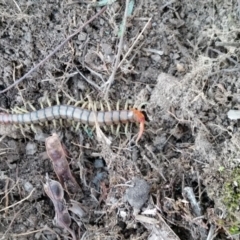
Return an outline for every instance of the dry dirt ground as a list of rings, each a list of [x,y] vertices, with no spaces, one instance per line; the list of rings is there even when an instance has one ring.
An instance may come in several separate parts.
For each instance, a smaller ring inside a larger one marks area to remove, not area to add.
[[[184,0],[142,0],[129,2],[127,20],[125,10],[128,1],[116,0],[108,6],[106,11],[65,44],[59,51],[17,86],[0,95],[1,112],[11,112],[33,111],[32,106],[37,109],[58,103],[56,97],[61,104],[75,104],[92,109],[95,103],[103,102],[103,107],[107,110],[106,95],[111,109],[116,109],[118,100],[122,109],[127,101],[129,107],[141,107],[148,121],[143,136],[137,146],[134,141],[139,126],[135,123],[126,130],[123,123],[118,134],[110,128],[102,128],[104,135],[97,136],[96,130],[87,125],[79,128],[65,120],[18,128],[8,125],[0,125],[0,239],[175,239],[239,239],[240,227],[240,152],[240,126],[238,120],[230,120],[226,113],[231,109],[240,109],[239,47],[240,43],[240,2],[236,0],[204,0],[200,1]],[[0,90],[4,89],[25,74],[49,54],[81,25],[102,9],[107,1],[48,0],[0,0]],[[66,185],[58,185],[58,177],[46,152],[45,139],[56,132],[61,140],[71,172],[79,185],[79,191],[69,192]],[[113,85],[108,85],[108,80],[115,69]],[[56,190],[55,195],[48,194],[51,188]]]

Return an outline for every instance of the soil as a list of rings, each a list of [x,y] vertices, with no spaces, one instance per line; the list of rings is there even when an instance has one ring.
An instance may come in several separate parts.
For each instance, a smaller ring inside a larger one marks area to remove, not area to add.
[[[215,0],[192,1],[188,0],[130,1],[125,33],[123,36],[125,7],[127,1],[117,0],[110,4],[105,12],[89,24],[78,34],[72,38],[49,59],[15,87],[0,95],[1,112],[19,113],[62,103],[100,110],[102,105],[105,110],[112,109],[137,107],[145,114],[147,121],[143,136],[137,144],[135,142],[139,124],[121,125],[120,130],[115,127],[93,128],[64,120],[25,126],[0,125],[0,239],[189,239],[239,239],[240,227],[240,205],[239,148],[240,144],[239,121],[229,119],[227,115],[229,109],[240,109],[240,77],[238,60],[240,56],[240,8],[239,1]],[[69,36],[100,10],[105,1],[34,1],[28,0],[4,1],[0,2],[0,90],[4,89],[21,77],[42,60]],[[57,185],[60,178],[46,152],[45,139],[54,133],[58,135],[72,174],[79,186],[79,192],[69,192],[65,184]],[[52,199],[47,190],[51,181],[58,186],[56,194]],[[108,81],[115,68],[114,62],[120,60],[112,85],[108,85]]]

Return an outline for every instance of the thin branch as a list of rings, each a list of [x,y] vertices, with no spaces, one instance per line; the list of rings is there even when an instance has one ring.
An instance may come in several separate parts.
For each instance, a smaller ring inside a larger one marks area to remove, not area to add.
[[[149,25],[150,22],[152,18],[149,18],[147,23],[145,25],[143,29],[138,36],[130,48],[121,61],[118,66],[118,68],[121,66],[126,59],[127,57],[130,53],[138,41],[139,39],[142,35],[146,29]]]
[[[27,197],[21,200],[20,201],[13,204],[0,210],[0,212],[4,211],[13,207],[21,203],[30,198],[32,194],[35,190],[35,188],[34,188]]]
[[[22,77],[16,81],[11,85],[5,89],[1,91],[0,90],[0,94],[5,92],[17,85],[21,82],[33,72],[49,59],[60,49],[72,38],[80,32],[81,32],[83,28],[84,28],[91,22],[100,15],[107,9],[107,6],[103,8],[102,7],[101,11],[100,11],[83,24],[79,29],[69,36],[59,45],[54,49],[52,53],[51,53],[34,67]]]
[[[105,99],[107,99],[109,90],[114,80],[115,75],[118,68],[121,54],[122,50],[124,34],[125,34],[127,18],[128,14],[128,10],[129,0],[126,0],[125,10],[124,15],[122,26],[123,26],[122,29],[121,35],[118,47],[118,51],[115,62],[114,67],[112,73],[109,78],[107,82],[104,84],[105,88]]]

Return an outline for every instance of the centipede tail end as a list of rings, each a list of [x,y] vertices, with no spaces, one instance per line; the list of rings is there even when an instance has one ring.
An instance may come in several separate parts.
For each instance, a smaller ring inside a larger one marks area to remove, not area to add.
[[[145,118],[144,114],[140,111],[135,109],[131,109],[133,112],[134,116],[134,120],[140,124],[139,127],[139,131],[136,141],[137,144],[138,142],[142,136],[144,131]]]

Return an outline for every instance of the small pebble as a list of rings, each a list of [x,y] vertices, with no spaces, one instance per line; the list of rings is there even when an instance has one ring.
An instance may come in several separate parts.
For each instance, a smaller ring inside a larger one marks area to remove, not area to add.
[[[37,147],[36,143],[31,142],[28,142],[27,146],[26,144],[26,155],[34,155],[37,151]]]
[[[144,179],[139,179],[137,178],[133,180],[134,187],[131,187],[126,190],[126,194],[125,195],[127,200],[131,206],[135,209],[136,209],[140,210],[147,200],[148,200],[149,196],[150,186]]]
[[[31,192],[33,188],[33,185],[29,182],[25,182],[24,184],[24,188],[27,192]]]
[[[87,34],[83,32],[80,32],[78,35],[78,40],[81,41],[85,41],[87,38]]]
[[[161,58],[162,57],[157,54],[152,54],[151,57],[152,60],[156,62],[160,62]]]
[[[42,132],[37,132],[35,135],[34,139],[39,142],[45,142],[45,140],[48,136],[49,138],[49,135]]]
[[[103,168],[104,167],[104,163],[102,159],[99,158],[95,160],[94,163],[94,167],[97,168]]]
[[[102,43],[101,46],[102,50],[104,53],[104,55],[110,55],[112,52],[112,46],[108,44],[104,43]]]

